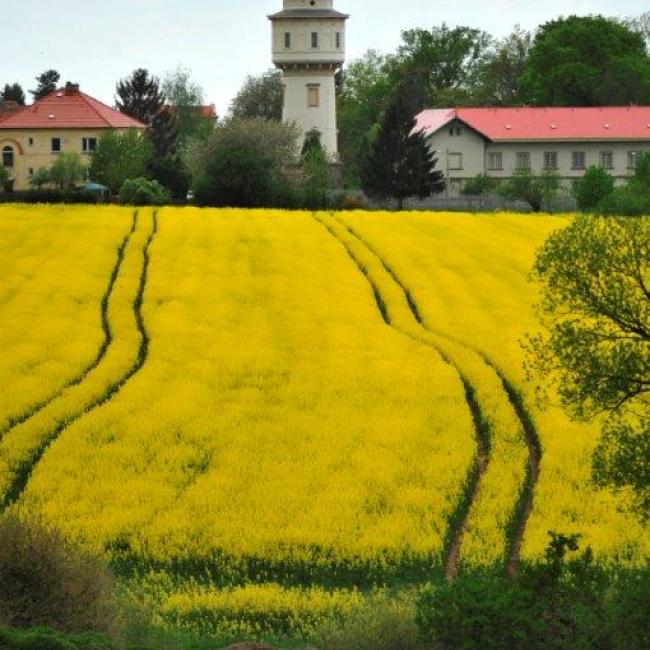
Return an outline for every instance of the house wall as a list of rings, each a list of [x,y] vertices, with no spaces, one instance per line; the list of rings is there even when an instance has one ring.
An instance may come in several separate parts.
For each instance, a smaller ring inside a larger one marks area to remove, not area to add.
[[[628,151],[650,151],[650,140],[642,141],[625,141],[523,142],[493,143],[460,122],[453,122],[429,137],[430,147],[437,152],[438,162],[437,169],[443,172],[447,181],[447,196],[457,196],[466,180],[480,174],[503,179],[511,177],[516,171],[517,152],[530,153],[530,168],[533,173],[538,174],[544,171],[544,152],[557,152],[557,173],[565,185],[569,184],[582,177],[586,169],[594,165],[600,165],[600,152],[613,152],[613,167],[609,172],[615,179],[617,184],[621,184],[634,173],[634,169],[628,166]],[[572,169],[572,154],[579,151],[585,153],[585,169]],[[502,169],[492,169],[489,164],[491,152],[500,152],[502,156]],[[462,169],[451,169],[450,161],[453,153],[460,153],[462,157]]]
[[[51,151],[51,143],[53,138],[61,138],[61,153],[76,153],[89,160],[89,154],[83,152],[83,138],[96,138],[98,141],[107,129],[35,129],[31,130],[5,129],[0,129],[0,155],[6,146],[11,146],[14,151],[14,166],[13,171],[14,189],[19,191],[29,189],[30,170],[35,171],[40,168],[49,168],[59,155]],[[115,129],[119,132],[123,132],[127,129]],[[30,145],[30,138],[34,140]]]

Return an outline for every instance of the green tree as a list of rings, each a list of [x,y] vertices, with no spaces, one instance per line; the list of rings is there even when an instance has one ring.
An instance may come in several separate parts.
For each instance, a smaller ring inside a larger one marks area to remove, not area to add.
[[[366,194],[373,198],[383,199],[392,198],[397,200],[399,209],[402,209],[405,199],[411,197],[425,198],[444,189],[443,174],[435,169],[437,162],[435,154],[430,148],[425,137],[422,133],[414,131],[416,124],[409,85],[404,83],[399,86],[382,122],[376,139],[371,148],[362,170],[362,186]]]
[[[312,132],[306,136],[301,156],[301,164],[305,177],[303,188],[305,207],[313,210],[327,208],[329,181],[329,166],[326,152],[320,141],[320,133]]]
[[[281,70],[270,70],[258,76],[248,76],[243,86],[232,101],[230,107],[232,117],[240,119],[253,118],[261,118],[278,121],[282,120],[283,110],[284,90]]]
[[[206,141],[196,140],[186,155],[186,161],[192,177],[192,188],[197,202],[202,205],[253,207],[279,205],[287,196],[287,185],[282,176],[283,168],[295,163],[295,155],[298,132],[295,126],[259,118],[242,120],[231,118],[219,124]]]
[[[49,179],[51,183],[64,192],[68,192],[74,189],[79,182],[83,179],[87,169],[79,154],[73,153],[60,153],[49,169]]]
[[[130,77],[121,80],[117,83],[116,90],[117,98],[116,105],[119,111],[150,127],[154,119],[163,108],[165,103],[165,98],[160,89],[160,82],[145,69],[140,68],[134,71]]]
[[[13,186],[12,176],[8,169],[0,165],[0,189],[6,192],[9,192]]]
[[[153,147],[150,141],[135,129],[130,129],[122,134],[111,130],[101,137],[91,157],[90,175],[93,180],[103,184],[110,188],[112,192],[117,193],[127,179],[146,177],[149,165],[153,152]]]
[[[16,83],[12,84],[5,84],[3,91],[0,94],[0,104],[11,101],[16,102],[19,106],[24,106],[26,102],[25,94],[20,84]]]
[[[578,207],[582,211],[593,211],[605,199],[614,191],[614,178],[601,166],[592,166],[586,171],[584,176],[577,182],[574,189],[574,193]]]
[[[32,94],[34,101],[41,99],[57,89],[57,85],[60,79],[60,75],[56,70],[50,69],[36,77],[37,85],[37,89],[28,91]]]
[[[527,202],[534,212],[540,212],[545,205],[549,209],[552,201],[557,194],[560,184],[558,175],[552,171],[545,171],[538,175],[527,169],[516,170],[514,176],[499,185],[499,192],[506,198],[510,200],[519,200]]]
[[[575,219],[569,227],[552,235],[537,255],[534,271],[544,290],[540,307],[544,331],[527,339],[527,373],[545,390],[554,385],[562,403],[571,415],[580,419],[593,419],[604,413],[609,415],[596,457],[596,476],[601,482],[635,489],[642,512],[647,515],[650,498],[650,218],[608,218],[583,215]]]
[[[463,186],[462,190],[462,194],[466,196],[479,196],[483,194],[487,194],[495,191],[499,184],[498,180],[485,174],[480,174],[475,177],[467,180]]]
[[[619,216],[650,216],[650,152],[646,152],[640,159],[633,175],[624,186],[617,188],[600,202],[597,209],[601,214]]]
[[[570,106],[588,106],[650,103],[650,62],[643,35],[616,20],[597,16],[572,16],[545,23],[537,33],[531,49],[521,81],[522,99],[535,105]]]
[[[51,180],[50,177],[50,173],[47,168],[41,167],[35,171],[30,178],[29,181],[30,186],[40,191],[45,186],[49,184]]]

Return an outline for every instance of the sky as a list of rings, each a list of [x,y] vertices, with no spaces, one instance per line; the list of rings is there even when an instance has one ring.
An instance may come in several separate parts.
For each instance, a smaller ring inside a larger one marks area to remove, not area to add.
[[[62,81],[79,82],[83,91],[110,105],[114,104],[116,81],[141,66],[160,76],[181,66],[190,70],[194,80],[204,89],[207,103],[214,103],[221,116],[227,112],[230,101],[249,74],[257,74],[271,67],[270,24],[265,16],[282,8],[282,0],[69,0],[57,3],[46,0],[2,0],[2,55],[0,59],[0,84],[19,82],[26,91],[35,87],[34,76],[52,67],[61,73]],[[636,16],[648,10],[648,0],[345,0],[335,0],[335,8],[351,15],[347,29],[348,60],[358,57],[371,48],[384,52],[394,51],[399,43],[401,31],[415,27],[430,28],[445,22],[450,25],[467,25],[485,30],[497,37],[506,36],[517,23],[528,30],[561,15],[598,13],[610,16]]]

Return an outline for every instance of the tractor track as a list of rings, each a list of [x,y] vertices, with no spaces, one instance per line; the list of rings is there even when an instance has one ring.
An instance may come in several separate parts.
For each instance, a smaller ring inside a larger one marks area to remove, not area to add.
[[[334,219],[354,237],[362,243],[378,260],[385,270],[403,291],[414,317],[423,328],[432,333],[474,352],[493,370],[499,379],[510,404],[523,430],[528,453],[525,482],[516,505],[507,531],[506,566],[509,575],[516,576],[521,565],[521,552],[527,524],[533,509],[535,490],[539,478],[543,452],[541,441],[532,416],[526,406],[522,395],[495,362],[482,350],[457,338],[431,327],[424,319],[414,298],[402,279],[374,247],[356,230],[333,215]]]
[[[133,215],[131,228],[117,249],[117,259],[109,277],[109,283],[100,303],[101,321],[101,327],[104,338],[93,361],[76,376],[67,382],[55,393],[46,399],[33,405],[18,416],[10,417],[6,425],[0,429],[0,442],[15,428],[23,424],[46,408],[64,393],[66,389],[81,384],[92,371],[97,368],[107,353],[114,338],[108,317],[108,308],[115,284],[119,275],[123,262],[126,249],[137,228],[139,213],[136,209]]]
[[[122,389],[143,367],[148,357],[150,338],[146,329],[142,313],[142,308],[148,277],[148,273],[150,262],[150,248],[158,231],[158,222],[157,211],[153,211],[152,220],[152,229],[142,248],[142,255],[143,261],[136,295],[133,304],[133,309],[136,325],[140,338],[140,342],[135,362],[130,369],[108,387],[103,394],[86,404],[84,408],[60,421],[48,434],[37,448],[31,453],[29,457],[20,463],[0,505],[0,513],[16,503],[22,495],[35,469],[48,449],[60,436],[67,429],[85,415],[111,401]]]
[[[460,379],[464,390],[464,397],[472,418],[477,450],[474,461],[465,481],[463,492],[454,511],[449,518],[449,531],[446,537],[444,547],[444,576],[449,581],[455,580],[459,573],[462,542],[466,529],[472,505],[480,492],[481,480],[489,465],[491,445],[490,440],[490,428],[476,397],[476,391],[470,381],[444,351],[430,341],[418,337],[398,326],[391,320],[386,303],[379,287],[363,263],[348,244],[326,223],[314,215],[314,219],[319,223],[339,242],[355,265],[365,278],[372,289],[378,309],[385,324],[404,336],[435,351],[446,364],[453,368]],[[417,306],[408,292],[395,278],[393,274],[386,269],[390,276],[401,289],[417,322],[421,324]],[[337,220],[340,225],[347,230],[381,262],[381,258],[343,224]]]

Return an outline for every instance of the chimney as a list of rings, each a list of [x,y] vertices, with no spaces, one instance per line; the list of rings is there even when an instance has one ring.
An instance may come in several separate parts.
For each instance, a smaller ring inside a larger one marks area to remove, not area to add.
[[[67,82],[65,88],[65,95],[67,96],[72,95],[79,94],[80,90],[80,87],[78,83],[75,83]]]

